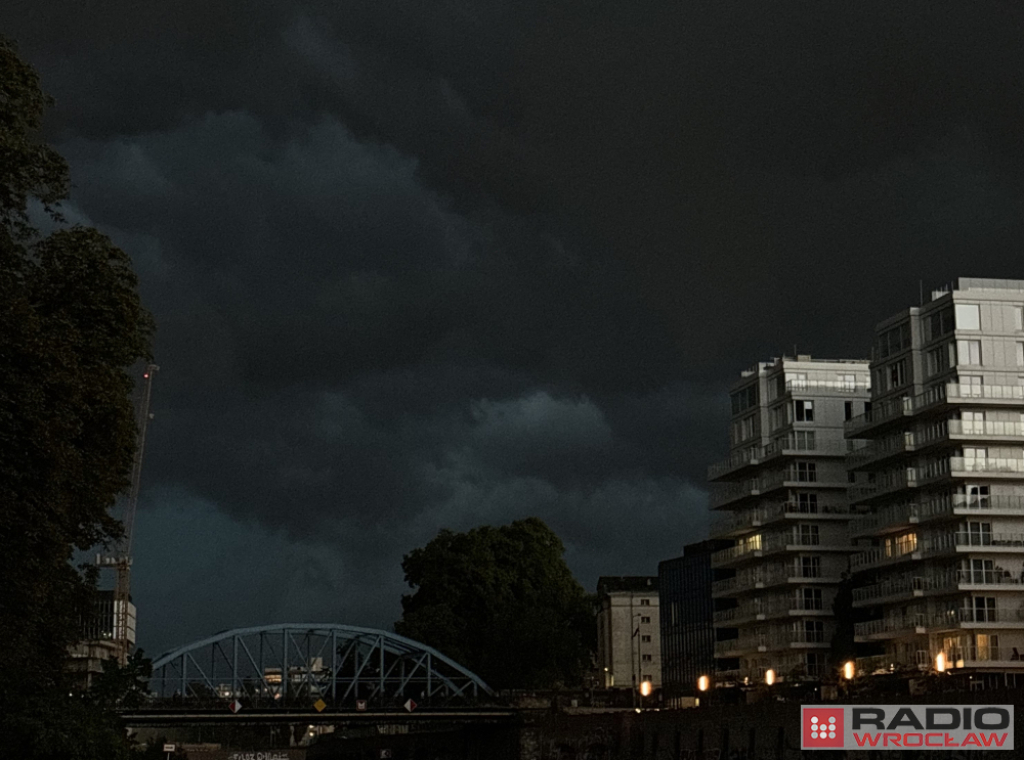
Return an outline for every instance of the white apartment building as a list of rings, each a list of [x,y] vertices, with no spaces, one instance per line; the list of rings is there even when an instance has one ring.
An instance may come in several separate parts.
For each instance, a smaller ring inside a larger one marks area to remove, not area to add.
[[[1017,683],[1015,674],[1024,672],[1024,458],[1024,281],[961,278],[949,289],[933,293],[930,302],[900,313],[877,325],[872,363],[872,403],[869,412],[846,423],[847,438],[868,440],[850,458],[850,464],[871,481],[851,487],[851,503],[870,514],[855,521],[853,533],[863,548],[851,559],[857,585],[853,602],[863,620],[856,627],[856,640],[862,645],[874,642],[880,654],[859,662],[861,671],[903,666],[985,675],[980,680]]]
[[[732,577],[714,582],[717,680],[762,681],[769,669],[781,680],[818,677],[826,665],[834,628],[832,608],[836,591],[852,550],[848,529],[851,515],[847,500],[848,476],[845,463],[844,421],[863,414],[869,395],[869,369],[867,361],[821,360],[801,356],[764,362],[745,372],[731,390],[731,446],[729,459],[710,467],[712,521],[711,538],[732,540],[733,547],[712,554],[712,568],[732,572]]]
[[[638,688],[643,681],[650,681],[654,690],[662,685],[660,617],[658,577],[626,576],[622,577],[601,577],[598,582],[598,665],[605,688]]]

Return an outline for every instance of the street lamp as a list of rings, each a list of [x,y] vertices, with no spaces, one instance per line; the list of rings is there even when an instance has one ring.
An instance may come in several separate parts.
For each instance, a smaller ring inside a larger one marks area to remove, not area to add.
[[[853,679],[855,674],[855,665],[852,660],[846,662],[843,666],[843,677],[848,681]]]
[[[706,675],[701,675],[698,680],[697,686],[699,691],[704,692],[708,690],[709,686],[709,677]]]
[[[640,686],[640,692],[641,696],[646,697],[650,695],[652,690],[652,683],[648,680],[644,680]]]
[[[940,651],[936,656],[935,661],[936,672],[942,673],[946,671],[946,661],[944,653]]]
[[[768,669],[765,673],[765,683],[769,686],[773,685],[776,679],[776,672],[772,669]]]

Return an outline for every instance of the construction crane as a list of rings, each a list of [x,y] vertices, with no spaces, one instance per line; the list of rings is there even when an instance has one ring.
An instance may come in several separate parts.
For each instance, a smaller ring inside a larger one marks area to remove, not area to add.
[[[114,546],[111,554],[97,556],[97,564],[102,567],[112,567],[116,574],[113,602],[113,635],[117,660],[122,666],[126,664],[131,646],[129,631],[130,618],[129,611],[130,600],[133,529],[138,499],[147,425],[152,416],[149,411],[153,378],[159,367],[149,363],[142,374],[141,394],[135,405],[135,418],[137,434],[129,491],[122,500],[123,506],[120,517],[123,528],[122,536]]]

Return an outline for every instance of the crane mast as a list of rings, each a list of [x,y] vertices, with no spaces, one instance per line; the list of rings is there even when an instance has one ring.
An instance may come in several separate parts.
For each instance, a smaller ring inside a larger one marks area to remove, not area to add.
[[[137,436],[129,489],[121,518],[124,532],[113,548],[113,554],[98,557],[98,565],[115,568],[116,577],[113,598],[113,634],[118,662],[122,665],[126,664],[131,646],[129,631],[130,619],[129,610],[130,598],[133,530],[141,479],[141,474],[147,425],[151,416],[149,412],[153,378],[159,367],[149,363],[144,370],[140,397],[135,409]]]

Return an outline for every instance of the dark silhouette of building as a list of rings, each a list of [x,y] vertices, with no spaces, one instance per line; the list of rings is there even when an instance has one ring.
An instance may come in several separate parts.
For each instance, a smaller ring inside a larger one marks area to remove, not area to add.
[[[663,699],[667,707],[680,706],[685,698],[697,695],[697,682],[701,675],[713,676],[716,669],[714,654],[716,633],[714,626],[714,604],[711,593],[712,583],[722,573],[711,568],[711,553],[727,547],[728,541],[708,540],[684,546],[684,556],[659,562],[658,586],[660,595]]]

